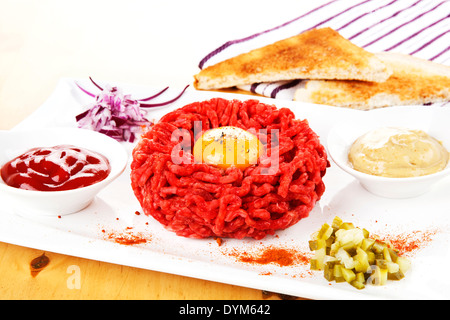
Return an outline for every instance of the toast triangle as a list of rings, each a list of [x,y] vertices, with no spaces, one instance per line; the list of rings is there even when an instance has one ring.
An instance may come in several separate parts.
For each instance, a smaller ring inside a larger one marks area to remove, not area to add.
[[[360,80],[380,82],[384,81],[390,76],[391,72],[375,55],[355,45],[331,28],[322,28],[320,29],[313,29],[300,34],[248,52],[210,66],[202,70],[195,76],[194,87],[198,89],[217,89],[255,83],[297,79],[343,79]]]
[[[387,81],[381,83],[358,81],[313,80],[305,82],[305,86],[295,92],[294,100],[299,101],[365,110],[397,105],[416,105],[450,101],[450,67],[423,59],[404,54],[388,52],[382,52],[375,55],[394,71],[392,75]]]

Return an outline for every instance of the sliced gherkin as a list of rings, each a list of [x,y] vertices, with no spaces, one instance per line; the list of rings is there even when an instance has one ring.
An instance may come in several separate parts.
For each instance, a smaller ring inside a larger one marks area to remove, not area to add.
[[[333,220],[332,224],[332,228],[335,229],[339,229],[339,228],[343,222],[344,221],[340,218],[336,216]]]
[[[342,275],[346,282],[350,283],[356,279],[356,276],[355,272],[351,269],[345,268],[345,267],[341,269]]]
[[[310,266],[312,270],[323,270],[324,276],[328,281],[343,282],[347,282],[358,290],[363,289],[368,282],[374,285],[385,285],[388,280],[399,280],[404,278],[406,272],[410,267],[410,261],[403,257],[399,256],[397,251],[393,249],[389,243],[385,243],[378,239],[370,238],[370,233],[368,230],[355,227],[353,223],[343,221],[339,217],[335,217],[332,222],[331,226],[325,223],[313,236],[313,240],[309,241],[310,250],[315,252],[314,256],[310,261]]]
[[[334,271],[334,266],[336,265],[336,261],[330,261],[325,264],[324,271],[324,276],[327,280],[331,282],[331,281],[335,280]]]
[[[365,237],[362,242],[361,245],[361,249],[366,250],[364,251],[368,250],[371,250],[373,245],[375,242],[375,240],[373,239],[367,238]]]
[[[333,232],[333,228],[331,228],[326,222],[321,228],[317,236],[318,239],[322,239],[325,240],[329,238]]]
[[[404,275],[402,271],[400,270],[394,273],[388,273],[388,280],[391,280],[396,281],[400,280],[404,278]]]
[[[326,247],[326,243],[325,240],[321,239],[317,239],[319,240],[313,240],[309,241],[309,247],[311,251],[315,251],[319,249],[324,248]]]

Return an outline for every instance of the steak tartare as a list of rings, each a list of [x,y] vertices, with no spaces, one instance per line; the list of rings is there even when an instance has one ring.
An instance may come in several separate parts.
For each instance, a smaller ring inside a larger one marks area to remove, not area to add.
[[[131,182],[132,188],[145,214],[151,216],[177,235],[191,238],[224,237],[241,239],[247,237],[259,239],[291,226],[307,216],[324,192],[325,187],[322,179],[329,164],[325,150],[306,120],[297,120],[290,109],[280,108],[253,100],[242,101],[216,98],[189,104],[165,115],[143,135],[133,151],[133,159],[131,165]],[[233,166],[223,168],[195,161],[192,151],[195,142],[205,131],[224,126],[232,126],[254,132],[265,148],[265,153],[260,156],[257,163],[244,168]]]

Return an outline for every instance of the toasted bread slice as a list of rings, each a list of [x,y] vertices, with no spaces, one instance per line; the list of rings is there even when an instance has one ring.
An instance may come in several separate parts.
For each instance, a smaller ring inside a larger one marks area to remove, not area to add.
[[[381,82],[386,80],[392,72],[374,55],[355,45],[331,28],[323,28],[321,29],[314,29],[234,57],[203,69],[195,77],[194,86],[198,89],[213,89],[233,87],[238,85],[296,79],[352,79]]]
[[[393,69],[393,75],[386,81],[381,83],[357,81],[320,81],[314,80],[306,82],[304,88],[298,89],[295,93],[294,100],[322,104],[365,110],[396,105],[415,105],[450,101],[450,67],[404,54],[384,52],[375,55]]]

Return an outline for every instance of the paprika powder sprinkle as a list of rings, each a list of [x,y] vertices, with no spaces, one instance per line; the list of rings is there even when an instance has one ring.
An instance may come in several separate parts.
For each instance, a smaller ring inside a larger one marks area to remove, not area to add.
[[[389,235],[379,236],[380,240],[390,243],[393,248],[398,251],[399,255],[406,255],[411,254],[416,251],[423,248],[428,245],[429,245],[438,231],[437,229],[432,229],[428,230],[415,230],[410,232],[406,232],[394,235]]]
[[[260,264],[264,265],[270,263],[275,264],[281,266],[290,266],[298,264],[309,265],[310,255],[298,250],[291,248],[284,248],[272,246],[262,248],[262,251],[252,252],[252,253],[244,251],[245,252],[238,252],[235,250],[233,250],[227,254],[234,257],[239,261],[245,263]]]
[[[133,228],[127,226],[126,231],[109,231],[107,232],[106,230],[102,229],[102,233],[106,234],[105,235],[106,240],[111,240],[117,243],[125,245],[133,245],[150,242],[149,241],[151,240],[151,235],[147,234],[139,233],[134,233],[131,231],[129,231]]]

